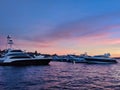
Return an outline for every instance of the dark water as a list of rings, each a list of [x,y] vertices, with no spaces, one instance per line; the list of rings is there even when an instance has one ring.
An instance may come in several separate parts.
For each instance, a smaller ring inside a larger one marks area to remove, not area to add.
[[[0,66],[0,90],[120,90],[120,60],[118,64],[104,64],[106,65],[98,64],[75,64],[63,62],[50,62],[50,65],[46,66],[29,66],[23,67],[5,66]]]

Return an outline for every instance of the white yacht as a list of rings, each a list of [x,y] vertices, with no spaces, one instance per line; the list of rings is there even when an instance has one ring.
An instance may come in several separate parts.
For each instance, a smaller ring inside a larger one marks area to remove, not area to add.
[[[49,64],[49,62],[53,59],[51,58],[44,58],[42,57],[36,58],[29,56],[30,55],[26,53],[21,50],[8,50],[6,54],[5,52],[5,55],[0,58],[0,65],[45,65]]]
[[[105,55],[99,55],[88,57],[85,58],[88,64],[89,63],[102,63],[100,64],[105,63],[117,63],[117,62],[115,59],[111,58],[110,59],[110,54],[108,53],[103,54]]]
[[[12,49],[13,40],[12,42],[11,37],[7,36],[9,37],[7,37],[8,43],[10,46],[9,50],[8,48],[4,55],[2,55],[2,57],[0,59],[0,65],[45,65],[49,64],[49,62],[53,59],[48,57],[47,58],[43,57],[32,57],[28,54],[27,53],[22,51],[23,50]]]

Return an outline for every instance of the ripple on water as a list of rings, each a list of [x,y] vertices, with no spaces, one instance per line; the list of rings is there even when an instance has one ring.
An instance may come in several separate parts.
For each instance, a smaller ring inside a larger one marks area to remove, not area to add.
[[[101,65],[95,64],[75,64],[63,62],[51,62],[50,65],[46,66],[35,66],[17,67],[11,67],[13,66],[5,67],[0,66],[0,86],[1,90],[41,90],[89,90],[119,90],[120,88],[120,72],[119,67],[120,69],[120,64]]]

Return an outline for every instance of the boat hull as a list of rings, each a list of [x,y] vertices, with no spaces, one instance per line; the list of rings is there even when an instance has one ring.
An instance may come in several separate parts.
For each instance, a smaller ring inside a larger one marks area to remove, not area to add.
[[[38,59],[40,60],[36,59],[38,60],[32,59],[34,60],[20,60],[9,62],[0,62],[0,65],[3,66],[10,66],[11,65],[16,66],[20,66],[33,65],[48,65],[52,59]]]
[[[91,58],[85,58],[88,64],[89,63],[98,63],[102,64],[107,63],[116,63],[118,62],[114,59],[108,60],[110,59],[103,59]]]

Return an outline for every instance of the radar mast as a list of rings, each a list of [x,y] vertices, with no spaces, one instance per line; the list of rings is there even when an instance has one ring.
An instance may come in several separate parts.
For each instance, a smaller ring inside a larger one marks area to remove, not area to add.
[[[8,49],[12,49],[13,43],[14,45],[13,41],[9,35],[7,37],[7,43]]]

